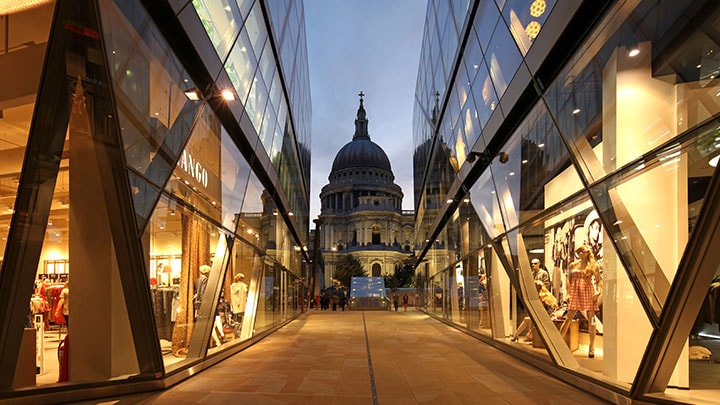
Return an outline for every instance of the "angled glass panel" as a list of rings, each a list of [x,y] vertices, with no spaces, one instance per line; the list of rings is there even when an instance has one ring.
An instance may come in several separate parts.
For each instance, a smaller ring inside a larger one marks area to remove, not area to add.
[[[240,9],[239,1],[229,0],[213,1],[193,0],[192,4],[220,59],[225,60],[231,46],[242,26],[246,11]]]
[[[481,47],[486,54],[488,51],[488,44],[492,36],[496,26],[500,18],[500,14],[498,8],[493,0],[480,0],[480,3],[476,12],[475,19],[472,25],[476,32]]]
[[[264,118],[268,95],[263,79],[257,76],[256,76],[252,83],[245,106],[247,114],[253,124],[255,130],[259,133],[261,129],[261,125]]]
[[[449,299],[448,304],[449,315],[448,318],[454,323],[461,324],[465,324],[466,320],[466,315],[464,306],[465,296],[464,289],[465,275],[464,277],[465,267],[461,261],[451,266],[447,273],[448,290],[447,293]]]
[[[230,299],[233,326],[235,339],[245,340],[252,337],[258,301],[257,289],[260,284],[263,260],[258,250],[240,238],[236,238],[230,262],[230,267],[228,275],[232,274],[232,283],[230,287]],[[241,283],[248,284],[246,289]]]
[[[462,201],[458,208],[460,235],[460,256],[464,257],[482,247],[490,241],[481,222],[477,212],[472,205],[470,197],[466,196]]]
[[[160,188],[167,181],[180,155],[189,135],[191,127],[202,105],[198,98],[202,97],[173,53],[170,47],[149,21],[149,16],[140,13],[123,3],[103,14],[108,56],[111,69],[127,163],[129,168]],[[147,218],[148,212],[138,206],[138,216]],[[195,91],[194,95],[188,96],[190,91]]]
[[[466,257],[464,261],[465,267],[465,278],[464,288],[465,302],[467,306],[466,311],[466,324],[469,329],[483,332],[485,334],[489,334],[491,325],[490,318],[490,304],[488,286],[487,261],[489,260],[484,256],[489,252],[485,249],[481,249]]]
[[[517,46],[512,38],[508,29],[504,24],[498,24],[489,45],[488,49],[485,53],[485,59],[489,69],[491,78],[498,96],[502,97],[521,62],[522,58]]]
[[[75,384],[127,379],[149,374],[148,378],[158,378],[162,364],[154,364],[153,358],[159,354],[151,345],[145,345],[148,336],[155,336],[145,318],[138,315],[136,303],[141,309],[150,303],[146,290],[133,288],[133,273],[142,272],[139,248],[140,244],[136,237],[125,179],[125,164],[122,148],[115,129],[120,127],[115,113],[105,56],[96,52],[103,47],[95,1],[59,4],[56,16],[53,43],[46,63],[61,69],[46,69],[42,93],[51,94],[60,87],[70,105],[56,104],[56,126],[45,127],[44,137],[64,151],[54,163],[46,167],[42,177],[31,171],[25,173],[28,180],[43,179],[44,184],[24,184],[23,188],[32,189],[42,197],[44,187],[55,185],[49,212],[30,214],[46,218],[48,226],[36,268],[44,280],[40,287],[52,303],[43,312],[53,316],[45,326],[42,318],[35,330],[41,334],[30,346],[37,351],[38,366],[46,371],[40,381],[33,374],[33,381],[45,385],[57,382]],[[58,344],[61,340],[67,350],[72,339],[73,353],[64,350],[63,364],[56,364],[58,345],[42,336],[45,328],[56,327]],[[44,156],[31,156],[26,161],[43,161],[54,154],[43,151]],[[34,126],[44,127],[43,119],[35,118]],[[69,275],[72,262],[72,290]],[[61,139],[51,139],[59,134]]]
[[[462,130],[464,134],[466,147],[469,151],[473,146],[480,137],[482,126],[480,123],[474,98],[471,94],[461,114],[461,118],[458,130]]]
[[[249,39],[246,30],[242,30],[229,56],[224,65],[225,70],[238,96],[238,100],[245,103],[252,84],[257,64],[257,60]]]
[[[473,63],[473,68],[476,73],[475,79],[472,83],[472,92],[475,102],[475,110],[472,111],[472,117],[480,122],[480,126],[484,127],[490,117],[497,108],[499,99],[492,84],[487,66],[483,60]]]
[[[720,148],[718,125],[716,120],[680,139],[647,155],[633,167],[593,187],[592,194],[600,210],[600,214],[610,226],[607,229],[616,247],[646,295],[656,315],[660,315],[683,252],[702,206],[708,183],[715,170],[711,160],[717,160]]]
[[[245,22],[244,31],[247,31],[253,49],[256,55],[259,55],[262,51],[264,45],[268,38],[268,32],[267,34],[262,8],[260,2],[256,2],[250,12]],[[292,49],[295,49],[294,45]]]
[[[217,117],[210,108],[205,108],[194,127],[190,138],[187,143],[173,172],[171,179],[166,185],[165,190],[194,208],[208,218],[212,219],[219,223],[221,221],[222,201],[221,152],[221,139],[222,127]]]
[[[277,297],[280,292],[275,290],[276,282],[280,276],[279,272],[280,268],[268,257],[265,258],[260,275],[257,302],[257,309],[255,317],[254,329],[255,333],[261,332],[271,328],[274,323],[274,317],[277,307]]]
[[[260,141],[263,145],[271,160],[275,163],[277,163],[277,157],[273,153],[273,142],[275,133],[275,129],[277,125],[277,119],[271,104],[268,103],[267,108],[263,116],[263,122],[259,132]]]
[[[0,51],[0,80],[3,90],[0,94],[0,112],[0,159],[3,163],[3,167],[0,171],[0,253],[5,252],[18,185],[35,103],[36,94],[38,89],[53,16],[54,1],[44,5],[9,14],[0,19],[0,29],[3,47]]]
[[[506,229],[513,229],[519,224],[520,214],[519,210],[520,190],[520,181],[522,164],[520,159],[521,153],[520,140],[516,133],[500,152],[491,162],[489,168],[498,198]]]
[[[505,227],[500,206],[492,180],[490,170],[486,170],[472,186],[469,193],[470,198],[479,218],[490,238],[494,238],[505,232]]]
[[[221,163],[222,201],[222,223],[224,227],[234,232],[238,224],[240,214],[251,169],[249,165],[237,148],[224,127],[221,133],[222,148],[221,149]]]
[[[154,209],[161,192],[160,188],[150,182],[145,178],[137,174],[133,170],[128,170],[128,176],[130,185],[133,192],[132,195],[136,215],[136,219],[138,223],[138,231],[141,232],[147,225],[149,219]]]
[[[255,174],[251,172],[246,182],[246,186],[243,199],[243,204],[237,216],[237,233],[243,237],[251,243],[255,244],[262,249],[265,249],[270,237],[274,235],[274,226],[270,226],[281,217],[275,208],[269,195],[265,192],[264,188]],[[260,223],[261,219],[268,220],[270,223]]]
[[[275,56],[272,50],[271,42],[267,41],[263,50],[257,52],[262,52],[262,53],[259,59],[259,74],[263,79],[266,83],[271,83],[276,72]]]
[[[571,163],[569,154],[543,104],[539,103],[527,116],[500,153],[492,161],[491,168],[499,194],[507,229],[513,228],[581,189],[582,184],[577,172]]]
[[[667,12],[666,6],[659,3],[641,6],[626,15],[612,15],[602,24],[607,28],[591,42],[581,47],[587,51],[575,57],[552,85],[547,95],[549,107],[559,125],[562,135],[573,145],[572,150],[580,162],[583,175],[591,182],[631,164],[638,157],[661,146],[683,132],[702,123],[717,113],[720,108],[716,95],[719,86],[711,78],[717,76],[717,41],[706,33],[716,31],[717,10],[712,7],[702,12],[694,26],[689,25],[684,12],[697,13],[690,1],[673,5],[673,12]],[[679,26],[688,27],[672,42],[666,36],[668,31]],[[685,48],[679,43],[688,43]]]
[[[534,40],[540,32],[548,16],[555,5],[555,0],[506,0],[502,8],[502,14],[518,47],[523,55],[526,55]]]

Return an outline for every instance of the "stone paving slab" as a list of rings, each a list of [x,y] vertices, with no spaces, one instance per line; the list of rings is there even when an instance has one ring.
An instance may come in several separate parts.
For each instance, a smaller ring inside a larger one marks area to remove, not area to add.
[[[313,404],[373,405],[456,404],[603,404],[607,402],[545,374],[533,367],[474,338],[416,311],[401,312],[385,311],[317,311],[311,310],[256,344],[214,366],[164,391],[93,401],[96,404]]]

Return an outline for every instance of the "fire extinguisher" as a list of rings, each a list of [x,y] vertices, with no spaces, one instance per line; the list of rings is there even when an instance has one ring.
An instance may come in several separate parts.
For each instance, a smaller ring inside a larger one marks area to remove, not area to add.
[[[58,382],[64,382],[68,381],[68,368],[69,346],[69,334],[66,334],[65,338],[61,342],[58,347],[59,376]]]

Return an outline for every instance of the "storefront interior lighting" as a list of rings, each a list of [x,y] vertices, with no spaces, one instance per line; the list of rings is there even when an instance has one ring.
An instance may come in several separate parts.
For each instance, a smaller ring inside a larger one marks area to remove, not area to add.
[[[291,210],[289,213],[288,211],[288,216],[294,216],[294,214]]]
[[[628,48],[628,56],[630,57],[634,57],[638,55],[639,55],[640,51],[636,44],[635,45]]]
[[[716,155],[716,156],[710,159],[709,161],[709,165],[712,167],[717,167],[718,162],[720,159],[720,155]]]
[[[36,7],[50,2],[50,0],[10,0],[6,1],[0,2],[0,15],[6,15],[16,13]]]
[[[447,204],[451,204],[455,202],[454,199],[450,198],[449,197],[446,201]]]
[[[581,111],[581,109],[577,108],[575,108],[572,112],[573,115],[576,115],[580,113]]]

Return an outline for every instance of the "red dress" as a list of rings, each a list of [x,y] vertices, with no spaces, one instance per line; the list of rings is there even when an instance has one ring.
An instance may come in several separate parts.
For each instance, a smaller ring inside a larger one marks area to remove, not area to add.
[[[578,311],[591,310],[596,312],[600,309],[597,304],[593,299],[595,292],[592,282],[592,275],[590,275],[583,269],[572,269],[569,274],[569,286],[568,293],[570,297],[568,310],[580,310]]]

